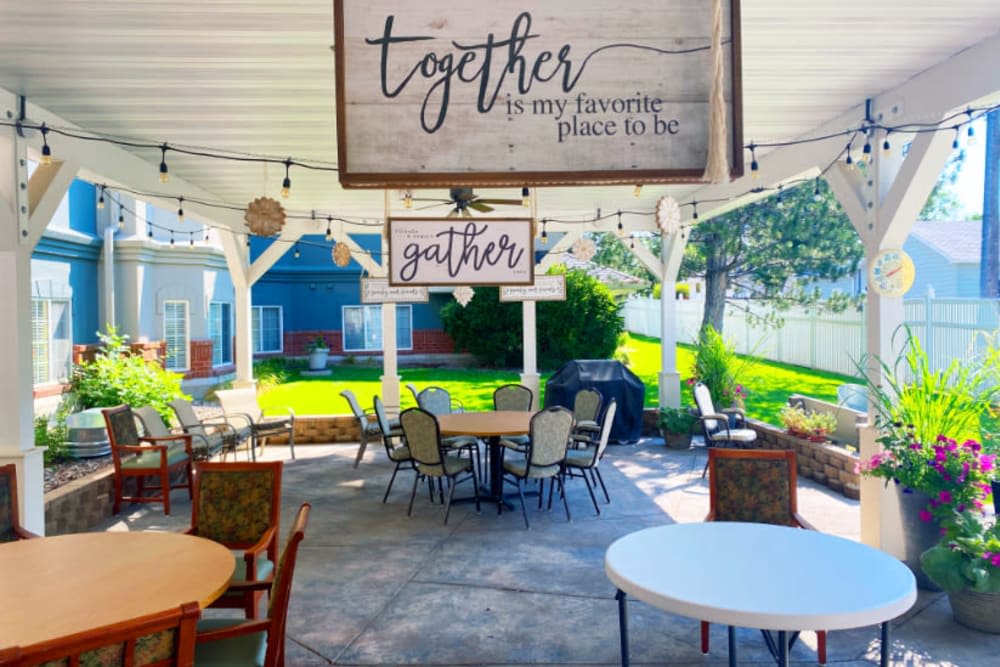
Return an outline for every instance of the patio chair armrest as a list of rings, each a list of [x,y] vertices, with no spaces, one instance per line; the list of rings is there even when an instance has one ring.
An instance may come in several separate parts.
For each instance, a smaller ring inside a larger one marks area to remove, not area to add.
[[[19,526],[13,526],[12,529],[15,535],[20,539],[34,539],[41,538],[41,536],[34,533],[23,528]]]
[[[149,442],[154,445],[159,442],[182,441],[184,442],[185,449],[189,455],[192,453],[192,438],[191,434],[181,433],[168,436],[144,436],[140,438],[140,442]]]
[[[725,422],[728,425],[728,415],[723,413],[708,413],[700,416],[699,419],[701,421],[713,420]]]
[[[205,631],[198,632],[196,635],[196,643],[203,643],[233,638],[246,634],[258,632],[266,632],[270,626],[270,620],[260,620],[256,621],[245,621],[236,625]]]
[[[745,411],[739,408],[727,408],[722,410],[722,414],[723,413],[728,416],[734,416],[737,423],[745,423],[746,420]]]
[[[230,413],[225,413],[224,418],[226,419],[227,423],[230,422],[231,418],[235,418],[244,421],[248,426],[253,427],[257,421],[248,413],[236,412],[232,412]]]
[[[276,560],[277,541],[277,531],[274,526],[267,529],[258,542],[245,550],[243,555],[246,566],[246,571],[248,579],[256,579],[256,558],[266,551],[272,561]]]
[[[146,445],[117,445],[115,448],[121,452],[140,454],[152,451],[166,453],[167,445],[150,444]],[[140,442],[146,439],[144,438],[140,438]]]

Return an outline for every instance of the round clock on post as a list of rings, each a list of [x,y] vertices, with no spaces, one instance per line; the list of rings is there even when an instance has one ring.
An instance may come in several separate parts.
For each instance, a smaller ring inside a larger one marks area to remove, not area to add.
[[[899,297],[905,294],[912,286],[915,276],[915,268],[912,260],[907,253],[900,249],[884,249],[877,254],[869,267],[868,276],[870,286],[880,295],[886,297]]]

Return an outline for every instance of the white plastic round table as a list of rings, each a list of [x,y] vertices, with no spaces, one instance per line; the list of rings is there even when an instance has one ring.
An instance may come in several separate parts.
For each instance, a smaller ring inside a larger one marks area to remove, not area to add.
[[[896,558],[860,543],[811,530],[763,524],[728,522],[706,522],[660,526],[632,533],[614,542],[605,553],[605,571],[618,590],[623,665],[628,665],[626,594],[671,613],[727,625],[779,631],[780,652],[787,661],[786,631],[832,630],[882,624],[882,665],[888,665],[888,621],[906,612],[917,599],[915,576]],[[735,661],[731,632],[730,663]]]

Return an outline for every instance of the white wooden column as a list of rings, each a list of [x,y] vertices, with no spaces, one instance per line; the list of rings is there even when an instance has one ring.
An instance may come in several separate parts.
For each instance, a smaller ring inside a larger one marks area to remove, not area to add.
[[[400,403],[400,382],[401,378],[398,374],[397,351],[397,312],[395,303],[382,303],[383,349],[382,399],[387,411],[394,415],[399,413]]]
[[[536,301],[522,301],[523,345],[523,371],[520,376],[522,385],[530,389],[533,396],[533,410],[539,409],[540,377],[537,367],[537,354]]]
[[[864,243],[867,267],[880,250],[902,246],[952,150],[952,136],[946,132],[916,134],[904,159],[899,149],[884,157],[876,147],[872,153],[873,165],[864,171],[852,170],[840,164],[826,174],[828,182]],[[903,297],[888,298],[877,295],[869,285],[865,309],[866,351],[870,358],[867,370],[869,381],[882,385],[882,373],[876,357],[891,365],[898,355],[902,337],[893,335],[904,321]],[[861,500],[861,540],[896,556],[903,556],[902,537],[896,511],[895,495],[887,492],[881,480],[862,477],[860,488]],[[861,429],[860,454],[862,458],[868,458],[879,450],[874,429],[870,426]],[[872,137],[872,145],[878,147],[881,138]],[[874,411],[869,405],[869,424],[873,421]],[[898,137],[895,142],[902,145],[903,137]]]
[[[44,535],[44,474],[42,450],[34,446],[33,417],[32,324],[30,280],[30,262],[32,250],[26,148],[13,128],[3,127],[0,131],[0,309],[5,314],[0,319],[0,375],[4,380],[0,385],[0,464],[16,463],[22,520],[27,529]],[[4,110],[8,118],[13,118],[14,105],[5,99]]]
[[[220,238],[234,290],[234,309],[235,331],[234,358],[236,369],[235,387],[252,386],[254,382],[252,362],[253,358],[252,327],[252,307],[249,256],[249,249],[246,243],[246,238],[229,233],[221,233]]]
[[[661,239],[662,260],[661,275],[661,371],[659,375],[659,407],[680,407],[680,374],[676,364],[677,346],[677,325],[676,302],[674,287],[678,276],[686,239],[680,232],[669,236],[663,235]]]

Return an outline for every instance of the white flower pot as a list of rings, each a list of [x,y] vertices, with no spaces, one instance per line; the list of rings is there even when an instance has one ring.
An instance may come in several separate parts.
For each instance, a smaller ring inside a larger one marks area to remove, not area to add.
[[[314,350],[309,353],[309,370],[322,370],[326,369],[329,351],[327,348],[320,348]]]

